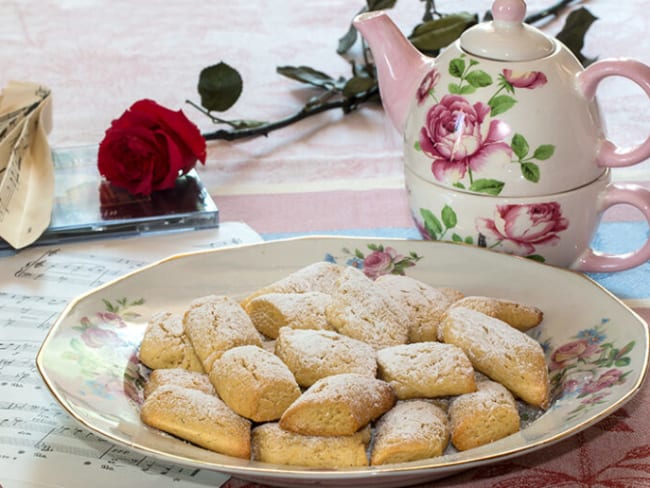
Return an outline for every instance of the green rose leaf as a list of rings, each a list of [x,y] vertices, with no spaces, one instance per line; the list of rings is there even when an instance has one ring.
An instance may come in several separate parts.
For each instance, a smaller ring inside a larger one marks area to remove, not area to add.
[[[500,181],[491,179],[478,179],[473,182],[470,186],[470,191],[487,194],[495,196],[500,194],[504,187],[504,183]]]
[[[460,94],[461,92],[461,88],[459,84],[451,83],[448,85],[448,89],[449,93],[454,94]]]
[[[219,63],[205,68],[200,73],[197,89],[201,99],[201,104],[207,111],[225,111],[232,107],[241,95],[243,88],[243,82],[239,72],[224,62]]]
[[[539,166],[533,163],[528,162],[521,164],[521,168],[522,174],[526,180],[536,183],[538,183],[540,178],[540,171]]]
[[[397,0],[367,0],[368,10],[372,11],[389,9],[395,6]]]
[[[629,353],[634,347],[636,343],[635,341],[631,341],[622,348],[619,351],[618,356],[621,357]]]
[[[465,30],[478,22],[478,16],[465,12],[455,14],[447,15],[443,17],[427,21],[417,25],[412,32],[409,39],[414,46],[421,51],[426,52],[435,52],[447,46],[455,41]]]
[[[449,229],[454,228],[457,224],[457,216],[455,212],[449,205],[445,205],[442,210],[441,214],[442,220],[446,228]]]
[[[358,33],[356,28],[351,24],[348,30],[339,40],[336,52],[341,55],[344,54],[350,50],[355,43],[358,37]],[[366,11],[364,9],[358,13]]]
[[[544,263],[546,260],[543,256],[539,255],[529,255],[525,258],[542,263]]]
[[[485,87],[490,86],[493,82],[492,77],[486,72],[482,70],[477,70],[469,73],[466,77],[466,81],[471,85],[476,88]]]
[[[462,78],[466,65],[464,59],[460,58],[455,58],[450,61],[449,66],[449,74],[454,77],[458,78]]]
[[[561,31],[556,35],[557,39],[564,43],[580,61],[584,65],[586,66],[593,62],[595,59],[586,58],[582,52],[584,45],[584,38],[588,30],[594,21],[598,19],[587,8],[582,7],[573,11],[568,15],[564,26]]]
[[[473,237],[469,236],[465,238],[464,242],[467,244],[473,245],[474,243]]]
[[[358,76],[354,76],[347,81],[343,88],[343,92],[344,96],[350,98],[364,93],[376,86],[377,82],[373,79],[368,77]]]
[[[341,55],[344,54],[350,50],[357,40],[358,36],[358,30],[351,24],[347,32],[339,40],[336,52]],[[356,15],[366,12],[393,8],[397,0],[368,0],[365,6],[358,11]]]
[[[462,243],[463,242],[463,238],[458,234],[454,233],[452,236],[452,241],[454,242],[458,242]]]
[[[499,87],[504,89],[509,93],[514,94],[515,90],[513,86],[510,82],[508,82],[504,75],[500,74],[498,77],[499,80],[498,85]]]
[[[553,155],[555,150],[555,145],[540,145],[535,151],[533,155],[534,159],[542,160],[546,160],[550,159]]]
[[[422,151],[420,143],[420,141],[419,140],[414,143],[414,149],[419,152]]]
[[[527,141],[523,135],[517,133],[513,136],[511,147],[516,156],[521,160],[525,158],[529,151],[529,145]]]
[[[459,94],[464,95],[468,95],[473,93],[476,92],[476,87],[475,87],[471,85],[466,85],[460,89]]]
[[[493,117],[500,114],[505,112],[511,108],[516,104],[516,100],[512,97],[508,95],[501,95],[493,98],[489,100],[488,104],[491,109],[491,116]]]
[[[423,218],[425,228],[430,235],[433,239],[437,239],[439,234],[441,234],[443,230],[443,227],[440,221],[430,210],[426,209],[420,209],[420,213]]]
[[[335,80],[330,76],[322,72],[306,66],[281,66],[276,68],[277,73],[297,81],[314,86],[329,89],[337,87],[341,88],[341,80]]]

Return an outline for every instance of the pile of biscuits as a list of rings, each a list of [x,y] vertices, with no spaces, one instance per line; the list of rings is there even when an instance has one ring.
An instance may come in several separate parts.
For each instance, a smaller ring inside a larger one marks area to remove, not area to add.
[[[413,461],[442,455],[450,447],[463,451],[494,441],[519,431],[521,423],[517,400],[542,410],[549,406],[548,370],[541,345],[524,332],[540,324],[544,315],[536,306],[485,296],[465,296],[456,289],[435,287],[407,276],[387,275],[372,280],[353,267],[323,262],[311,264],[239,300],[219,294],[194,299],[183,313],[158,312],[150,319],[138,353],[140,361],[152,370],[145,388],[140,417],[146,424],[215,452],[262,462],[323,468],[353,467]]]

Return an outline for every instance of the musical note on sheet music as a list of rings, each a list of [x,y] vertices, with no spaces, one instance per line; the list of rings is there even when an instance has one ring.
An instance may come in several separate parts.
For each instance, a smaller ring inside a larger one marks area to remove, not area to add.
[[[93,288],[122,275],[145,265],[147,261],[102,256],[85,253],[68,253],[63,257],[59,254],[59,249],[53,249],[45,252],[32,261],[28,262],[15,273],[15,277],[33,280],[45,280],[62,284]]]

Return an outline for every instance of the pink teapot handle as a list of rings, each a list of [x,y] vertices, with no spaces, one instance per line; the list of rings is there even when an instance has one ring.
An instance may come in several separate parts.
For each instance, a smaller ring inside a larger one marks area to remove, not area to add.
[[[578,75],[578,82],[586,99],[594,99],[598,84],[605,78],[611,76],[622,76],[633,81],[643,89],[650,98],[650,67],[638,61],[631,59],[612,59],[595,62]],[[608,140],[603,140],[597,156],[597,162],[600,167],[620,167],[629,166],[641,162],[650,156],[650,135],[640,146],[623,152],[616,144]]]
[[[609,272],[620,271],[640,266],[650,259],[650,236],[641,247],[633,252],[622,254],[603,254],[589,248],[574,262],[571,268],[582,272]],[[631,184],[613,183],[608,186],[599,202],[598,212],[600,213],[617,204],[626,204],[634,206],[641,211],[650,226],[650,191],[638,184]]]

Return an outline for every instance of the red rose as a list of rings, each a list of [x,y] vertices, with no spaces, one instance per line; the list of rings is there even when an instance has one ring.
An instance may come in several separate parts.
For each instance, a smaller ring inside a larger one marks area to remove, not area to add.
[[[112,122],[99,146],[98,157],[98,168],[101,175],[115,186],[126,189],[129,193],[149,195],[152,191],[173,188],[177,178],[191,170],[198,160],[205,164],[206,154],[206,143],[199,130],[181,111],[173,111],[161,106],[154,101],[145,99],[136,102],[117,119]]]

